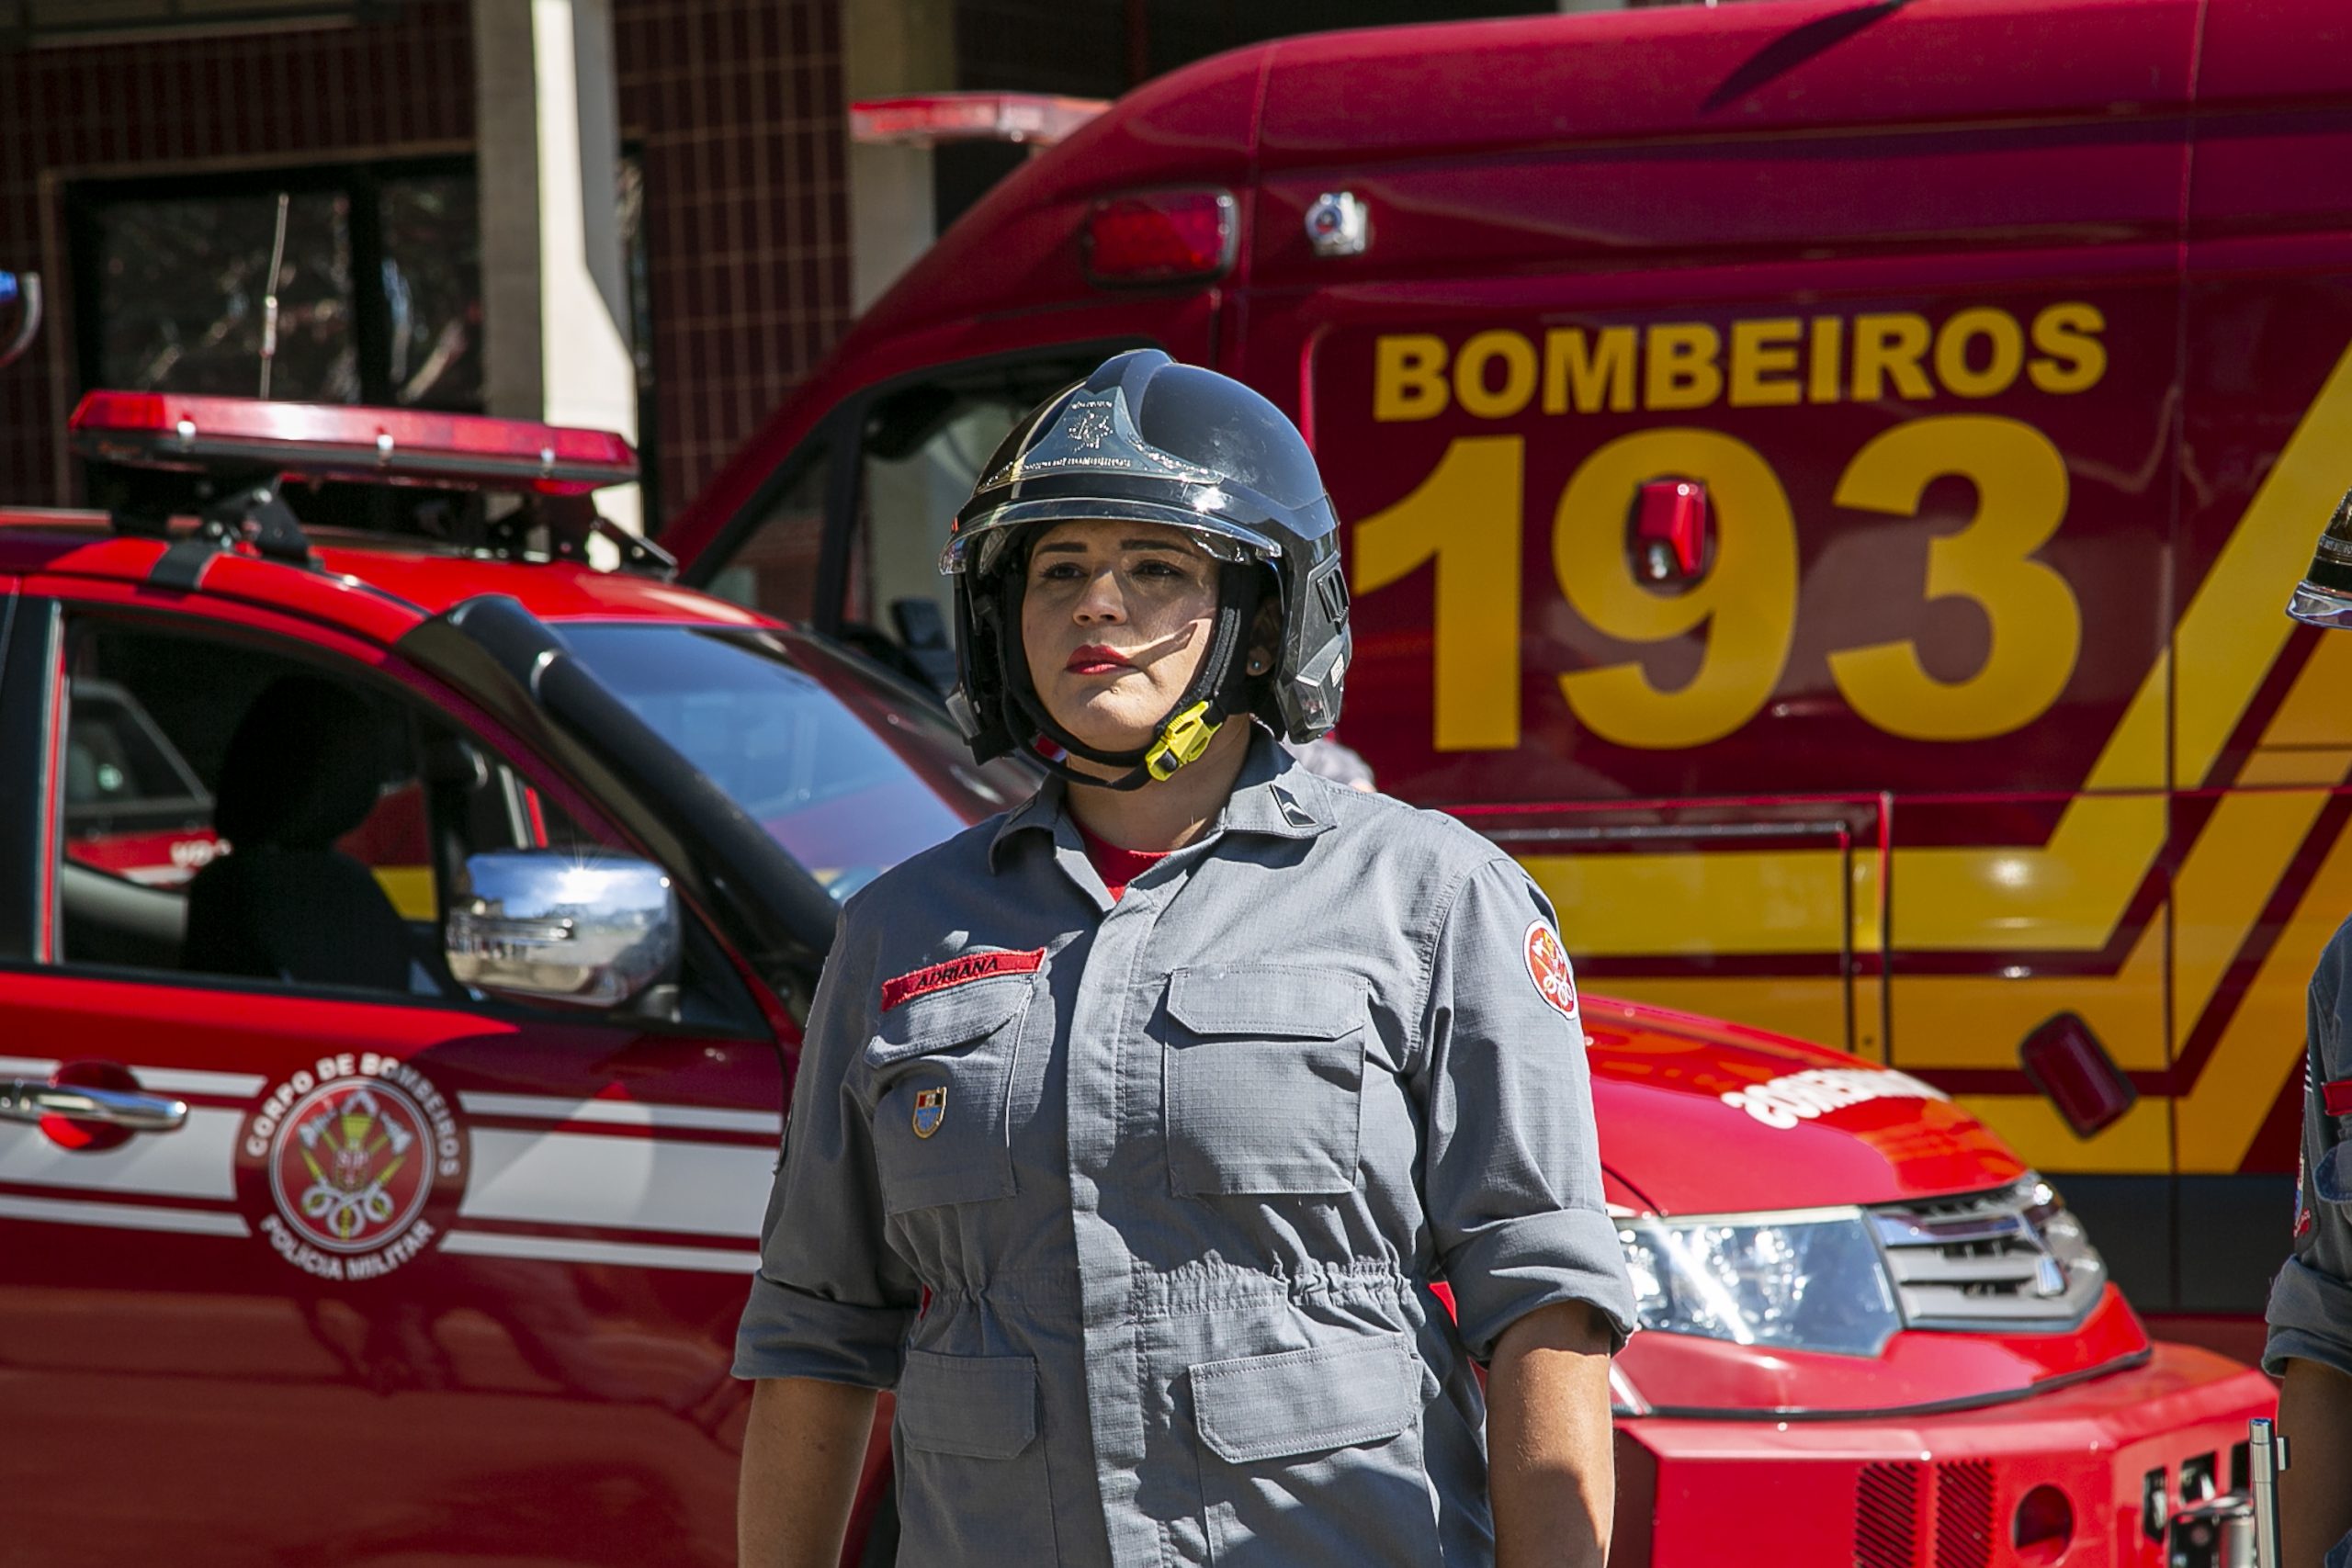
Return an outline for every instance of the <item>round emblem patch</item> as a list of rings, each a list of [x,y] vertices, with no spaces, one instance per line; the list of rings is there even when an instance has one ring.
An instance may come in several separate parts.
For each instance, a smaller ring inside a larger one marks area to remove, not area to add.
[[[1569,962],[1557,936],[1546,922],[1538,919],[1528,927],[1523,941],[1524,960],[1531,977],[1544,1000],[1571,1021],[1578,1019],[1577,999]]]
[[[248,1124],[244,1153],[266,1189],[267,1205],[256,1229],[286,1262],[318,1278],[338,1281],[376,1278],[401,1267],[438,1239],[436,1195],[463,1178],[463,1147],[446,1100],[423,1074],[393,1058],[371,1055],[321,1059],[317,1072],[298,1071],[275,1088]]]

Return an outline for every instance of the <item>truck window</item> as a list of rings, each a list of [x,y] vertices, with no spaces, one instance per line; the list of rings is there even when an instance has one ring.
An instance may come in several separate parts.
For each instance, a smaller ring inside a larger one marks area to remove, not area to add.
[[[859,498],[842,613],[845,637],[943,688],[952,682],[952,596],[936,566],[956,512],[969,496],[982,466],[1023,413],[1091,368],[1102,355],[1091,350],[965,371],[895,389],[872,403],[861,428]],[[884,651],[876,642],[905,651],[903,658]]]
[[[238,849],[222,820],[279,823],[307,848],[304,823],[332,816],[332,840],[316,846],[326,870],[311,888],[325,919],[336,896],[348,902],[372,883],[369,909],[384,913],[387,931],[418,931],[414,973],[405,953],[379,966],[382,988],[424,990],[440,893],[427,818],[428,758],[440,723],[409,712],[372,686],[322,679],[316,667],[243,646],[86,619],[73,627],[62,787],[63,798],[62,961],[157,968],[204,967],[188,946],[191,905],[198,881]],[[273,690],[304,681],[345,694],[349,743],[331,771],[269,760],[302,724],[300,704],[286,705],[276,734],[243,724]],[[262,855],[276,846],[241,846]]]
[[[762,514],[744,537],[743,546],[705,586],[712,593],[784,620],[808,624],[816,619],[816,590],[824,531],[824,514],[831,464],[828,448],[819,440],[795,455],[783,483],[760,503]]]

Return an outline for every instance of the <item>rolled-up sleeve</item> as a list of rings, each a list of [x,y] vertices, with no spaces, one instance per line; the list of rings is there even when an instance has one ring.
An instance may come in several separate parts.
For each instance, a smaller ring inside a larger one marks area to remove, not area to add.
[[[1423,1196],[1464,1344],[1483,1361],[1510,1325],[1533,1310],[1564,1302],[1587,1302],[1610,1321],[1613,1352],[1634,1327],[1635,1308],[1620,1244],[1604,1202],[1583,1035],[1552,908],[1514,863],[1499,857],[1478,867],[1457,888],[1435,935],[1414,1081],[1426,1122]],[[1557,979],[1548,996],[1541,977]]]
[[[2347,1049],[2344,1012],[2346,971],[2352,966],[2352,922],[2346,923],[2324,951],[2307,994],[2306,1089],[2292,1251],[2271,1290],[2267,1314],[2268,1332],[2262,1363],[2268,1373],[2282,1375],[2290,1359],[2318,1361],[2352,1377],[2352,1154],[2326,1112],[2323,1086],[2352,1076],[2352,1050]]]
[[[872,1032],[876,995],[870,943],[859,943],[854,915],[845,912],[811,1007],[777,1173],[763,1222],[760,1266],[740,1324],[732,1371],[741,1379],[799,1377],[885,1389],[898,1382],[904,1338],[920,1301],[919,1283],[885,1240],[867,1117],[854,1098],[851,1068]]]

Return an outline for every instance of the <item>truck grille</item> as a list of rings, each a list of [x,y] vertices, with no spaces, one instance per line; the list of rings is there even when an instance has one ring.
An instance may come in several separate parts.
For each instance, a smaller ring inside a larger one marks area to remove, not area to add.
[[[1857,1478],[1853,1568],[1921,1568],[1922,1524],[1932,1496],[1932,1568],[1987,1568],[1993,1558],[1995,1474],[1990,1461],[1969,1461],[1931,1464],[1914,1461],[1882,1461],[1862,1465]]]
[[[2104,1263],[2050,1185],[2030,1176],[2008,1188],[1987,1193],[1880,1206],[1868,1211],[1907,1325],[1915,1328],[2060,1330],[2079,1323],[2099,1298],[2107,1278]]]
[[[1922,1466],[1913,1461],[1871,1463],[1863,1466],[1858,1478],[1854,1568],[1915,1568],[1917,1522]]]
[[[1939,1465],[1938,1474],[1934,1562],[1937,1568],[1984,1568],[1991,1562],[1994,1536],[1993,1510],[1994,1481],[1991,1463],[1982,1461],[1964,1461]]]

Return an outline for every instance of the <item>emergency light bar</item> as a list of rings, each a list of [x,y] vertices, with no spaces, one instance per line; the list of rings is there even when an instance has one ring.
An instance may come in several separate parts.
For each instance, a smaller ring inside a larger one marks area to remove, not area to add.
[[[1061,141],[1109,107],[1104,100],[1017,93],[949,92],[852,102],[850,112],[851,140],[861,144],[928,146],[944,141],[989,141],[1047,145]]]
[[[578,495],[638,478],[637,456],[624,437],[609,433],[484,416],[204,396],[97,390],[85,395],[68,422],[73,448],[85,457],[139,468],[197,471],[233,466],[265,468],[278,477],[516,491],[551,496]]]

